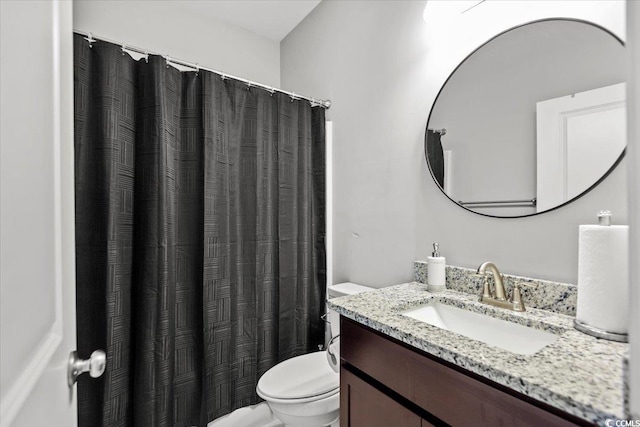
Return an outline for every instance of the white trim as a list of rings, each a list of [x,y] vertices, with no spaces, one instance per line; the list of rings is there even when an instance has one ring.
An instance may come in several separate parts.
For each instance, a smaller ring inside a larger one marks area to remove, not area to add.
[[[7,427],[11,424],[45,370],[62,341],[62,336],[52,332],[55,327],[55,323],[51,331],[47,334],[39,344],[33,355],[21,373],[16,379],[14,383],[8,390],[0,404],[0,426]]]
[[[63,273],[62,269],[63,265],[62,258],[63,249],[62,234],[63,223],[62,212],[62,193],[61,170],[62,155],[61,132],[62,127],[61,120],[62,97],[61,90],[61,52],[60,29],[60,0],[53,0],[52,12],[52,32],[53,68],[52,72],[53,98],[53,171],[54,235],[54,277],[55,319],[52,328],[52,333],[62,337],[63,333],[63,312],[62,299]]]
[[[325,198],[325,215],[326,223],[325,227],[326,265],[326,284],[329,286],[334,284],[333,279],[333,178],[332,163],[333,151],[332,147],[333,141],[333,125],[332,121],[326,121],[326,132],[325,155],[326,167],[325,172],[326,176],[325,181],[325,187],[326,191]]]
[[[640,68],[640,3],[628,0],[627,5],[628,42],[630,57],[629,83],[627,87],[627,120],[628,140],[626,157],[628,177],[629,230],[630,254],[629,264],[630,276],[629,280],[630,286],[629,308],[630,318],[629,332],[630,352],[628,361],[629,369],[627,373],[627,380],[629,384],[629,394],[627,398],[629,405],[628,419],[640,419],[640,272],[640,197],[640,128],[639,124],[640,114],[640,79],[638,75]]]
[[[569,187],[570,173],[569,164],[570,158],[568,133],[570,120],[586,115],[613,111],[617,111],[622,115],[626,106],[625,83],[619,83],[568,95],[545,100],[536,103],[536,117],[537,141],[536,148],[537,168],[536,176],[537,212],[543,211],[563,203],[577,196],[587,189],[585,181],[581,184],[585,188]],[[591,176],[595,180],[601,177],[593,173],[605,173],[611,164],[613,164],[623,150],[625,138],[623,135],[611,135],[611,144],[612,148],[597,166]]]
[[[452,160],[453,154],[452,150],[443,150],[444,170],[444,192],[448,195],[452,195]]]

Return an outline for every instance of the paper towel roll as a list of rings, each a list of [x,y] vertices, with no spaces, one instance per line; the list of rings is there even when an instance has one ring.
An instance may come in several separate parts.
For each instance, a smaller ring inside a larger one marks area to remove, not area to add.
[[[628,332],[629,309],[628,304],[629,293],[628,276],[628,226],[618,225],[607,226],[597,225],[579,225],[578,289],[577,294],[577,307],[576,318],[580,321],[599,329],[609,332],[624,334]]]

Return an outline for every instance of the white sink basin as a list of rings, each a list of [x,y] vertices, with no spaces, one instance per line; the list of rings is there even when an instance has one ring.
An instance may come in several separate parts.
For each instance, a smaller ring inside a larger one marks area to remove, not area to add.
[[[535,329],[518,324],[458,308],[438,302],[431,302],[420,307],[402,312],[401,314],[443,329],[451,331],[472,339],[515,353],[525,355],[532,355],[555,341],[558,336],[546,331]]]

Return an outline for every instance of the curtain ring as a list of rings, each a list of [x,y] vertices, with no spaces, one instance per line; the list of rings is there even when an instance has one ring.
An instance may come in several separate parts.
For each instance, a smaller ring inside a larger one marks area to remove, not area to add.
[[[226,81],[227,77],[223,72],[222,74],[220,74],[221,79],[224,83]]]
[[[195,73],[196,77],[200,74],[199,73],[200,69],[198,63],[195,64],[196,70],[196,75]]]
[[[91,32],[90,31],[88,37],[83,38],[88,41],[89,47],[92,48],[92,44],[97,41],[97,40],[93,38],[93,36]]]
[[[275,92],[275,88],[272,87],[268,89],[269,92],[271,97],[273,97],[273,96]]]
[[[292,94],[290,96],[291,101],[289,102],[293,103],[295,99],[295,92],[292,92]]]
[[[147,51],[146,50],[144,54],[145,58],[145,61],[148,65],[149,59],[149,55]]]
[[[252,86],[251,82],[246,82],[246,87],[249,92]]]
[[[166,64],[166,68],[168,69],[170,65],[170,58],[169,56],[165,56]]]
[[[124,56],[125,55],[126,45],[127,44],[123,44],[121,48],[122,56]]]

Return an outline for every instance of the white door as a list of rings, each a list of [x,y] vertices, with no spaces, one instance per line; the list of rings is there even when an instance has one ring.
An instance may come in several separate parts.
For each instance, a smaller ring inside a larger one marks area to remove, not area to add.
[[[579,195],[598,181],[616,161],[626,146],[626,119],[625,84],[621,83],[537,103],[537,211],[544,211],[559,205]]]
[[[1,225],[0,276],[0,426],[73,426],[77,424],[75,389],[67,386],[67,362],[69,351],[76,348],[75,325],[75,276],[74,223],[72,2],[51,0],[39,1],[0,1],[1,31],[0,44],[0,98]]]

